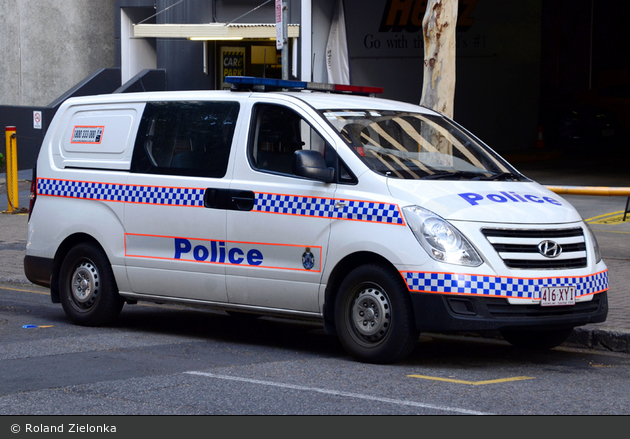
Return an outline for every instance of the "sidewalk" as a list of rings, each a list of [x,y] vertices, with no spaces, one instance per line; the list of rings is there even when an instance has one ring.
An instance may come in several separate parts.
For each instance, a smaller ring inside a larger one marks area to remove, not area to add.
[[[571,346],[604,349],[612,351],[630,353],[630,214],[628,221],[611,224],[590,224],[599,242],[603,258],[609,269],[610,289],[608,293],[609,305],[609,314],[606,322],[577,328],[565,345]],[[515,163],[516,167],[528,177],[544,185],[606,186],[613,187],[623,187],[630,186],[630,176],[623,166],[617,167],[610,164],[595,163],[590,161],[578,161],[564,160],[556,155],[551,155],[544,161],[525,161],[521,163]],[[30,284],[23,272],[23,259],[25,254],[28,214],[0,214],[0,283]],[[581,196],[568,195],[562,197],[574,205],[585,220],[612,212],[624,212],[626,197]],[[31,170],[18,172],[20,182],[19,207],[28,207],[29,197],[28,182],[31,178]],[[5,174],[0,174],[0,212],[7,208]]]
[[[609,270],[610,289],[608,293],[609,313],[606,322],[576,328],[566,344],[582,347],[590,347],[607,349],[612,351],[630,353],[630,213],[625,223],[620,221],[608,223],[591,220],[606,214],[615,213],[617,218],[621,219],[628,197],[564,195],[562,197],[574,206],[591,227],[598,241],[603,258]],[[567,159],[567,154],[549,154],[541,160],[516,160],[511,162],[525,175],[543,185],[630,187],[630,173],[626,160],[619,160],[619,154],[607,154],[603,151],[587,156]],[[608,157],[618,157],[613,160]]]
[[[28,209],[30,197],[30,182],[32,178],[32,170],[24,170],[18,171],[18,187],[19,207],[24,207]],[[0,212],[6,211],[8,206],[7,193],[6,173],[0,173]]]

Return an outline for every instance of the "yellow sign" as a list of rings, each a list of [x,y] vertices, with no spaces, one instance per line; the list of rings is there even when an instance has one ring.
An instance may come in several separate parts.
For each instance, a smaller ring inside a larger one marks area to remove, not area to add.
[[[220,57],[221,61],[221,69],[222,88],[228,88],[231,86],[223,81],[226,76],[245,76],[245,47],[221,47],[221,53]]]

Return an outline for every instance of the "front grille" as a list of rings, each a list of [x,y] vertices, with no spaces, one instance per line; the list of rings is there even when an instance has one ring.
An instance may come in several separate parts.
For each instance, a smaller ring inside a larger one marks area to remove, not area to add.
[[[586,244],[582,227],[564,229],[492,229],[488,228],[482,229],[483,233],[504,262],[507,267],[515,269],[571,269],[587,267]],[[539,244],[545,241],[551,241],[561,247],[561,253],[554,257],[544,256],[539,250]]]

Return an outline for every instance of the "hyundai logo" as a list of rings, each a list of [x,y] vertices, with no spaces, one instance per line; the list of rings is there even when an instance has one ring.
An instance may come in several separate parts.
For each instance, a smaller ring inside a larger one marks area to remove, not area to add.
[[[546,257],[550,258],[554,258],[558,256],[562,253],[562,247],[557,243],[550,240],[546,240],[539,243],[537,247],[540,254]]]

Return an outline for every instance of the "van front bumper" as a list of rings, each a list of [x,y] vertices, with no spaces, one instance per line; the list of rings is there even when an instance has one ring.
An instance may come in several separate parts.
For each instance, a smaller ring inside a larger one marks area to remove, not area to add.
[[[510,329],[530,329],[563,328],[580,326],[591,323],[599,323],[605,321],[608,313],[607,290],[594,295],[591,301],[577,303],[571,306],[542,307],[536,304],[520,305],[509,304],[507,299],[463,296],[412,292],[411,296],[414,308],[417,328],[423,332],[447,332],[480,331]]]

